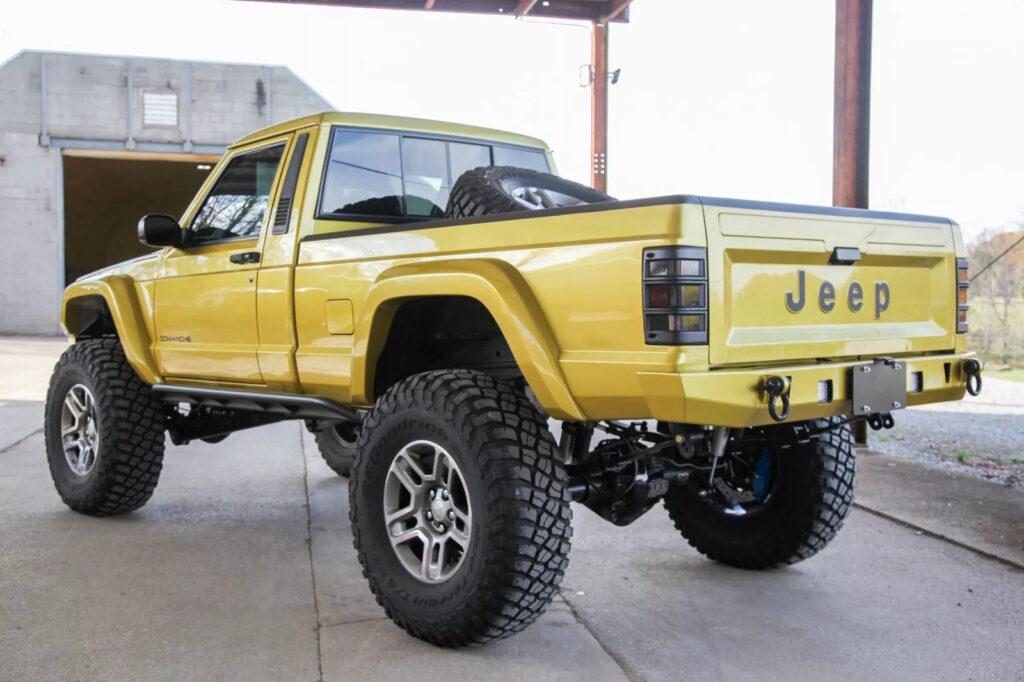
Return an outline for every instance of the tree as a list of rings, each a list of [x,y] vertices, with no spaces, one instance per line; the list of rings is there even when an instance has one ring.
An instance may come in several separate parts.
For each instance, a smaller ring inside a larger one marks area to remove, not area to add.
[[[1024,287],[1024,243],[999,258],[999,255],[1024,236],[1024,232],[1017,231],[996,233],[986,229],[970,248],[971,296],[976,300],[980,297],[992,302],[993,320],[978,330],[982,333],[981,347],[999,353],[1005,358],[1019,350],[1024,330],[1014,323],[1014,304],[1019,303]],[[990,268],[980,271],[992,262]]]

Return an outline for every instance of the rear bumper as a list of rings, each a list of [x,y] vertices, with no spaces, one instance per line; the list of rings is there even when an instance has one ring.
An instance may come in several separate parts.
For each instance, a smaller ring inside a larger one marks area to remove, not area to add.
[[[664,421],[739,427],[766,425],[774,423],[768,413],[768,397],[762,387],[769,376],[791,377],[790,399],[791,409],[787,422],[847,414],[852,412],[849,386],[852,367],[871,360],[860,361],[772,368],[768,370],[711,370],[706,372],[682,374],[666,373],[641,373],[637,375],[652,417]],[[908,406],[959,400],[964,396],[966,388],[966,374],[963,369],[964,361],[973,357],[974,352],[934,356],[901,357],[907,364],[908,390]],[[819,381],[832,381],[832,401],[819,403]],[[915,373],[920,373],[920,391],[911,392]]]

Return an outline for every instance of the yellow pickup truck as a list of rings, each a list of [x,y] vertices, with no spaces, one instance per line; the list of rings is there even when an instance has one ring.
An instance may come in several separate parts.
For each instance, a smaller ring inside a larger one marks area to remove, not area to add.
[[[681,195],[623,202],[557,177],[549,148],[537,139],[486,129],[394,117],[324,113],[257,131],[230,147],[181,219],[151,214],[139,222],[139,237],[158,252],[85,276],[66,288],[62,324],[75,341],[56,366],[47,397],[45,432],[49,466],[59,494],[71,509],[94,516],[127,513],[147,503],[158,482],[167,434],[172,442],[219,441],[234,431],[284,420],[304,420],[331,468],[350,479],[350,518],[358,555],[373,592],[391,618],[413,635],[445,647],[480,643],[519,631],[537,618],[551,601],[567,565],[573,500],[617,525],[628,525],[661,501],[685,540],[712,559],[742,568],[768,568],[807,559],[833,539],[851,505],[856,468],[848,423],[863,419],[876,429],[892,426],[892,413],[909,405],[955,400],[980,389],[982,365],[966,350],[968,272],[959,227],[946,218]]]

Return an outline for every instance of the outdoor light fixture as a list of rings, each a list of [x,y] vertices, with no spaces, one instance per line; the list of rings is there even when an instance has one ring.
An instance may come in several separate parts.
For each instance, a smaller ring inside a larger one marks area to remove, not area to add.
[[[208,164],[199,164],[196,166],[197,170],[209,170],[213,167],[212,166]]]

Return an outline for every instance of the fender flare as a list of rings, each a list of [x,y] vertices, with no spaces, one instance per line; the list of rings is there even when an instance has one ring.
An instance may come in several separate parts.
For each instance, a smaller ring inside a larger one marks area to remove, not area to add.
[[[142,381],[151,385],[163,382],[157,371],[152,351],[152,341],[143,311],[135,291],[135,281],[125,276],[112,276],[107,278],[73,283],[64,292],[61,307],[61,325],[69,335],[76,336],[79,329],[79,316],[85,299],[96,297],[102,298],[114,324],[120,342],[127,359]]]
[[[352,382],[354,402],[371,404],[376,360],[383,348],[395,313],[402,303],[413,298],[428,296],[462,296],[475,299],[484,306],[495,320],[526,380],[539,401],[552,417],[564,420],[584,420],[585,416],[573,398],[559,364],[559,348],[544,315],[529,286],[512,265],[498,259],[458,259],[395,266],[383,272],[369,290],[363,311],[356,323],[355,337],[358,341],[353,349]]]

